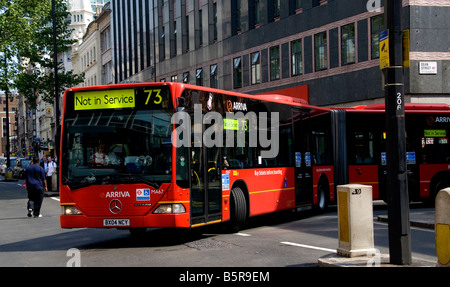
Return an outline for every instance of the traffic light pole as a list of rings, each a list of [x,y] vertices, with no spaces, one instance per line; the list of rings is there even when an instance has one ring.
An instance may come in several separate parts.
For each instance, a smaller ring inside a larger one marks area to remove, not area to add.
[[[409,215],[409,200],[407,176],[406,151],[405,119],[403,75],[402,36],[402,23],[401,18],[402,4],[402,0],[385,0],[385,21],[389,34],[389,66],[383,70],[385,78],[386,129],[387,135],[386,141],[387,147],[387,178],[389,242],[390,263],[398,265],[408,265],[412,264],[411,251],[410,224]]]

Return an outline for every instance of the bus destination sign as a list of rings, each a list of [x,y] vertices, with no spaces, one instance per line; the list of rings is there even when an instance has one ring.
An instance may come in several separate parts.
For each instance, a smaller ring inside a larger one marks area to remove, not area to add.
[[[119,89],[117,90],[89,91],[90,92],[76,92],[74,95],[74,110],[78,111],[85,110],[111,109],[124,108],[135,108],[135,94],[134,89]]]

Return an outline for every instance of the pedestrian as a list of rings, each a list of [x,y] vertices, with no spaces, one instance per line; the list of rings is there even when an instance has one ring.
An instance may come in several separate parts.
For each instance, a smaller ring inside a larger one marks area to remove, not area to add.
[[[47,163],[46,176],[48,191],[52,191],[52,175],[56,170],[56,163],[52,161],[52,157],[48,155],[47,159]]]
[[[45,191],[47,190],[47,186],[44,169],[39,165],[39,159],[36,155],[33,159],[31,164],[26,168],[25,173],[25,179],[24,183],[26,187],[28,194],[28,201],[27,205],[28,213],[28,217],[34,216],[35,217],[43,217],[40,213]]]
[[[45,172],[47,171],[47,157],[44,155],[41,162],[40,161],[40,166],[43,167]]]

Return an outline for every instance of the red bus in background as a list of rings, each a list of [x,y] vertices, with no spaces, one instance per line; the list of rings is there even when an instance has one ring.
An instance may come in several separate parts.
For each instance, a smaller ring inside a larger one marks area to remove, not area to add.
[[[339,179],[336,184],[355,183],[373,185],[373,198],[387,200],[386,191],[386,144],[385,115],[384,104],[372,104],[372,105],[347,108],[332,109],[336,137],[333,142],[341,147],[341,152],[336,154],[334,161],[342,165],[335,170]],[[446,104],[421,104],[405,103],[406,132],[406,162],[408,170],[408,186],[410,201],[421,201],[433,204],[436,194],[442,189],[450,186],[450,107]]]
[[[324,210],[329,201],[334,201],[334,174],[332,141],[331,115],[328,109],[310,106],[289,97],[274,95],[254,96],[178,83],[139,83],[67,89],[64,96],[61,138],[60,199],[62,210],[60,221],[63,228],[97,227],[104,228],[124,228],[139,232],[148,227],[182,227],[189,228],[227,221],[233,231],[243,226],[249,217],[282,210],[319,208]],[[224,145],[203,143],[205,137]],[[279,151],[273,156],[261,156],[272,150]],[[179,140],[183,145],[173,144]]]

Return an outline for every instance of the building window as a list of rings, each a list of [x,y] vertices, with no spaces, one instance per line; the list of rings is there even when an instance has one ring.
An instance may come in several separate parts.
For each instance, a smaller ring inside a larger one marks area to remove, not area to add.
[[[203,70],[204,69],[200,68],[196,70],[196,85],[201,86],[203,86]]]
[[[218,84],[217,69],[217,64],[215,64],[210,66],[210,87],[213,88],[218,88]]]
[[[173,42],[173,47],[172,52],[173,50],[173,56],[174,58],[177,54],[177,23],[175,20],[173,23],[174,27],[173,36],[172,44]]]
[[[104,65],[103,64],[102,84],[108,84],[112,83],[112,62],[109,62]]]
[[[352,23],[341,27],[341,64],[344,65],[355,63],[355,25],[356,24]]]
[[[328,65],[327,52],[327,32],[323,32],[314,35],[314,48],[315,66],[315,70],[318,71],[327,69]]]
[[[213,27],[214,25],[213,32],[213,40],[214,42],[217,41],[218,37],[218,31],[217,27],[218,23],[217,14],[217,3],[213,3]]]
[[[280,4],[281,6],[280,2],[282,1],[278,0],[273,0],[273,7],[274,19],[280,17]]]
[[[251,85],[258,84],[261,82],[261,69],[260,52],[256,52],[251,54]]]
[[[101,51],[104,52],[111,48],[111,33],[110,28],[106,28],[101,34]]]
[[[291,42],[291,58],[292,72],[292,76],[301,75],[303,71],[302,54],[302,40],[300,39]]]
[[[273,46],[275,47],[271,47],[269,52],[270,54],[270,80],[276,80],[280,79],[280,47],[278,46]]]
[[[379,36],[380,32],[384,30],[384,15],[382,14],[371,18],[371,58],[374,59],[379,58]]]
[[[260,25],[260,9],[261,3],[260,5],[260,0],[250,0],[248,1],[249,11],[249,28],[252,29]]]
[[[233,63],[234,63],[233,70],[233,87],[234,89],[241,88],[242,86],[242,68],[241,57],[237,57],[239,58],[234,58]]]
[[[198,32],[198,48],[201,48],[203,45],[203,18],[202,9],[199,9],[198,12],[198,19],[199,23]]]
[[[183,83],[187,83],[188,85],[189,81],[189,72],[185,72],[183,75],[183,79],[182,81]]]
[[[241,32],[241,0],[232,0],[231,3],[231,13],[232,35],[236,35]]]
[[[165,59],[165,54],[166,50],[165,43],[165,26],[162,26],[161,30],[161,34],[159,46],[160,50],[159,51],[160,55],[159,56],[160,62],[164,61]]]
[[[190,48],[189,33],[189,17],[190,16],[186,15],[186,19],[185,21],[186,25],[184,25],[184,34],[182,38],[184,43],[185,51],[186,53],[189,52]]]

